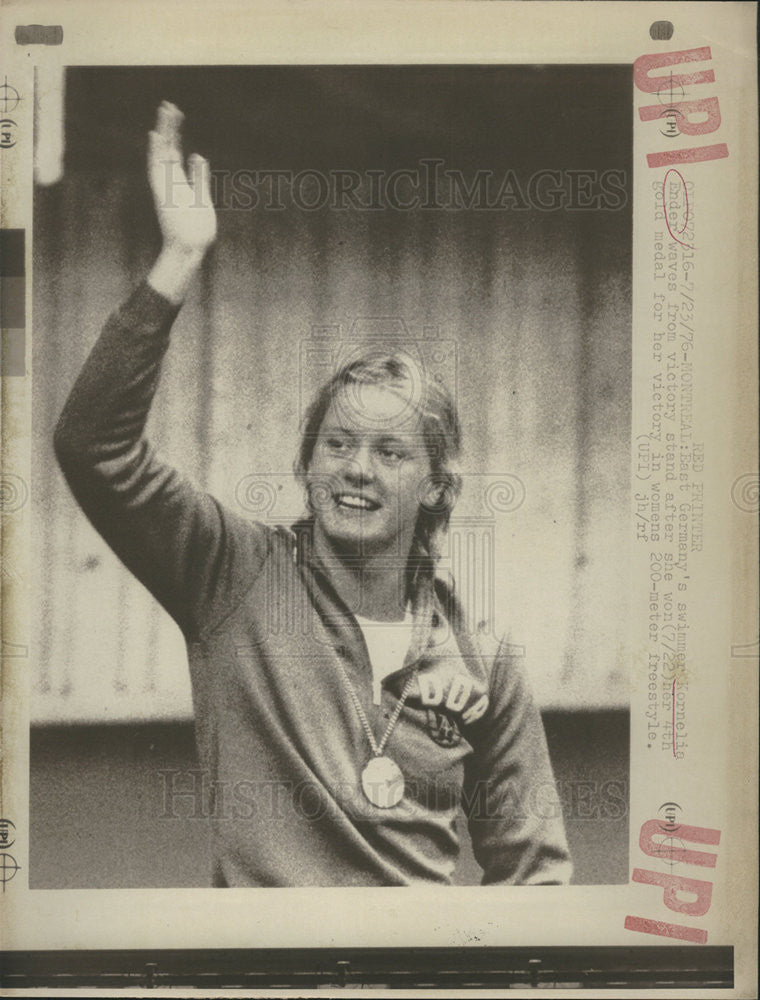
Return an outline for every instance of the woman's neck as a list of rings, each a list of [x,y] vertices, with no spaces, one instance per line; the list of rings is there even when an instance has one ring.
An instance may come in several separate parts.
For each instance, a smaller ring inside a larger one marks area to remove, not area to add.
[[[350,556],[332,546],[320,530],[315,525],[314,540],[314,552],[329,576],[330,580],[338,595],[351,610],[362,617],[378,621],[402,621],[405,617],[407,602],[407,565],[399,565],[399,557],[382,553],[357,557]]]

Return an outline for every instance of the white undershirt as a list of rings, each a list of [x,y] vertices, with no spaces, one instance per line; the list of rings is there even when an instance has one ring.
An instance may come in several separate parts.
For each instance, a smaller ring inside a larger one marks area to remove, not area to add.
[[[364,636],[373,673],[373,702],[379,705],[381,701],[381,685],[385,677],[402,667],[410,644],[413,625],[413,615],[408,607],[404,620],[400,622],[388,622],[372,620],[355,615]]]

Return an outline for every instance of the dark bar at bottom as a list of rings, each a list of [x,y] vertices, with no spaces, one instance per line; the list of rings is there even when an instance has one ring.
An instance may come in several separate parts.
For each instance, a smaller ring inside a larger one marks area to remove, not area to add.
[[[442,948],[248,949],[89,951],[8,951],[2,954],[2,985],[8,989],[40,987],[157,987],[190,986],[212,988],[236,986],[292,988],[335,985],[434,987],[562,986],[592,988],[729,988],[733,987],[733,947],[703,946],[634,946],[628,947]]]

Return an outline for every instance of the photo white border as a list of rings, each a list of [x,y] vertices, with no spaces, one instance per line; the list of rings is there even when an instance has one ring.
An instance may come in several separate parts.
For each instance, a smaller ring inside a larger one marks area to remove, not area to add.
[[[637,845],[639,828],[676,789],[689,823],[722,830],[711,908],[697,923],[708,931],[708,943],[735,946],[736,985],[733,991],[704,991],[712,996],[749,996],[755,979],[756,896],[757,656],[730,653],[757,636],[755,558],[756,516],[732,502],[732,486],[740,476],[756,473],[757,136],[755,6],[748,3],[504,3],[473,0],[368,0],[361,2],[217,3],[204,7],[180,3],[101,5],[73,0],[66,3],[5,3],[2,12],[2,71],[25,99],[18,112],[18,142],[2,152],[2,226],[27,229],[27,354],[34,334],[31,297],[32,111],[35,64],[64,65],[447,63],[630,63],[645,53],[709,46],[722,115],[720,138],[730,149],[728,158],[694,166],[701,254],[700,347],[694,383],[709,387],[695,402],[695,415],[714,462],[705,475],[705,548],[691,593],[691,638],[697,651],[690,691],[690,725],[695,741],[682,765],[646,757],[641,728],[645,691],[636,663],[645,611],[648,555],[632,543],[632,719],[630,827],[632,868],[647,860]],[[659,894],[650,886],[380,889],[122,890],[27,890],[30,662],[22,655],[3,658],[3,814],[16,822],[14,854],[22,868],[3,894],[3,949],[189,948],[606,945],[636,946],[684,943],[624,929],[628,914],[669,919]],[[633,121],[634,135],[634,434],[650,406],[646,386],[651,284],[650,195],[654,171],[646,168],[647,126]],[[33,627],[27,585],[29,504],[3,522],[3,637],[23,647]],[[2,379],[2,468],[31,481],[29,442],[30,378]],[[22,47],[14,42],[14,26],[33,23],[63,25],[62,46]],[[650,24],[668,17],[677,29],[671,42],[652,41]]]

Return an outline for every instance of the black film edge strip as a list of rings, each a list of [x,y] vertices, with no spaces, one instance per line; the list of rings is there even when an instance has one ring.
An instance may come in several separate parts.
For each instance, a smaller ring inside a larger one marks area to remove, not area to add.
[[[8,951],[2,955],[2,985],[8,989],[61,986],[96,987],[162,987],[189,986],[215,988],[235,986],[296,988],[336,985],[493,988],[507,986],[541,987],[556,986],[608,989],[612,987],[634,989],[732,988],[734,979],[734,947],[710,946],[636,946],[628,947],[567,947],[521,948],[472,947],[450,948],[379,948],[78,951]]]

